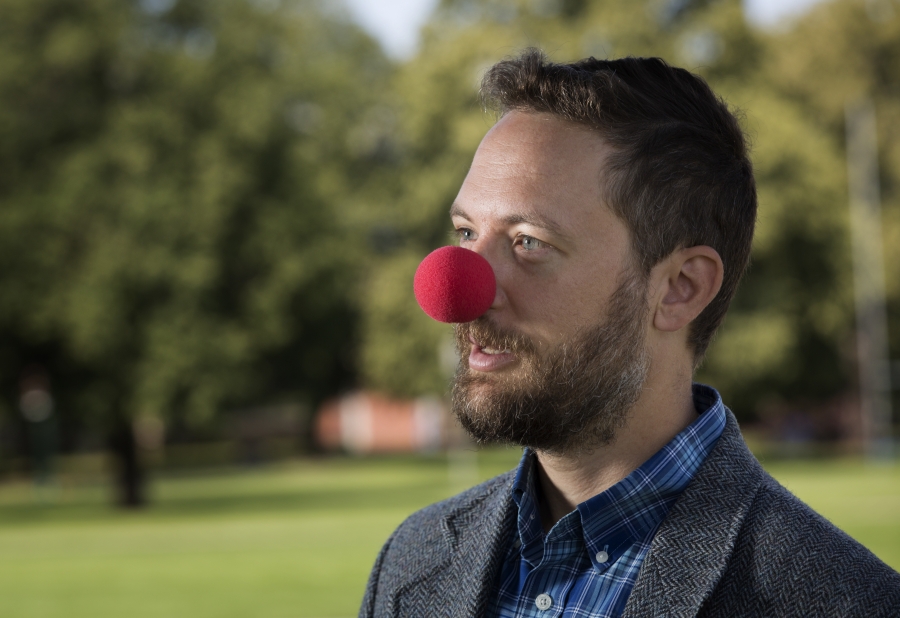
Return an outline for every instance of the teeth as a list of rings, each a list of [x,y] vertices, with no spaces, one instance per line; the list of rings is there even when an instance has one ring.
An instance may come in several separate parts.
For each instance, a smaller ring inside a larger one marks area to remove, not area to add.
[[[509,353],[509,350],[498,350],[493,348],[489,348],[485,347],[486,348],[482,348],[482,352],[490,355],[501,354]]]

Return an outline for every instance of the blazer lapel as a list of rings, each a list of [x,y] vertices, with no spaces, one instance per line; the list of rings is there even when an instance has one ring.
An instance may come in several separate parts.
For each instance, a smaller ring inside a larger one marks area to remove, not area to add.
[[[473,497],[441,518],[441,550],[446,552],[446,559],[402,586],[398,593],[392,614],[400,616],[438,616],[474,618],[484,616],[488,606],[495,576],[499,571],[514,521],[514,503],[511,498],[512,474],[507,474],[502,483],[493,484],[492,490]]]
[[[466,610],[452,615],[478,617],[485,616],[489,606],[495,577],[499,572],[502,560],[506,552],[512,528],[515,522],[515,509],[511,494],[512,476],[509,482],[480,506],[449,516],[445,520],[448,531],[452,530],[457,542],[454,558],[447,569],[447,577],[459,583],[459,587],[450,588],[467,591]]]
[[[639,616],[695,616],[722,576],[734,547],[738,532],[765,475],[760,465],[746,447],[733,414],[729,410],[726,425],[713,450],[663,522],[653,540],[623,614],[623,618],[635,618]]]

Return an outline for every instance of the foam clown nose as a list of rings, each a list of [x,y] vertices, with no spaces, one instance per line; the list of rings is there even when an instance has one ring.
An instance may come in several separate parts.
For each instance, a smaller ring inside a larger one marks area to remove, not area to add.
[[[494,274],[489,262],[476,252],[456,246],[446,246],[433,251],[421,263],[417,269],[414,278],[414,291],[417,302],[426,314],[438,321],[448,323],[459,323],[472,321],[483,315],[490,307],[496,294],[496,283]]]

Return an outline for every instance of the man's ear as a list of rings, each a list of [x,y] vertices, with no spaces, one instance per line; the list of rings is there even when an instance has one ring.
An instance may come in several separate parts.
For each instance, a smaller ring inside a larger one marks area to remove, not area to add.
[[[724,270],[722,261],[717,251],[708,246],[695,246],[677,250],[653,268],[651,279],[655,280],[656,302],[653,324],[659,331],[674,332],[688,325],[715,298],[722,284]]]

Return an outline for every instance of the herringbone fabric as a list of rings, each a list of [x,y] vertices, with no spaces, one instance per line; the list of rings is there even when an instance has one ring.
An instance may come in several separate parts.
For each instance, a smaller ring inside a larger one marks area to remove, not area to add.
[[[875,618],[900,616],[900,575],[789,493],[764,471],[744,444],[734,416],[729,412],[726,426],[715,447],[658,529],[624,610],[623,618],[652,617],[846,617]],[[511,496],[513,473],[507,473],[446,501],[431,506],[410,516],[385,544],[372,571],[360,613],[360,617],[483,617],[494,590],[505,545],[515,523],[515,506]]]

